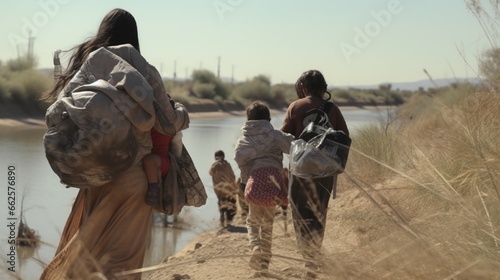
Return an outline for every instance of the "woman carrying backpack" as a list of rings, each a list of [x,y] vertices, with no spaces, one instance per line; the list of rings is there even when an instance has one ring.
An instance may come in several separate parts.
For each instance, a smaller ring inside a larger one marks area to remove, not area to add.
[[[306,279],[310,279],[315,278],[318,267],[317,263],[315,259],[318,255],[323,242],[328,205],[330,197],[334,198],[334,190],[337,180],[337,175],[330,176],[322,178],[308,179],[304,179],[291,174],[289,186],[290,201],[292,209],[292,215],[296,236],[297,244],[302,255],[306,261],[306,267],[308,270],[305,275]],[[306,112],[315,109],[329,107],[327,114],[333,129],[342,131],[348,136],[349,132],[344,118],[338,106],[330,102],[329,106],[324,106],[328,99],[324,100],[325,93],[331,96],[327,89],[327,84],[321,72],[316,70],[311,70],[305,72],[300,76],[295,85],[296,92],[299,99],[291,103],[288,108],[281,129],[284,132],[293,134],[297,140],[306,126],[304,119]]]
[[[145,253],[153,208],[145,203],[147,180],[142,164],[143,157],[151,152],[151,136],[150,132],[153,127],[161,133],[172,136],[184,127],[187,120],[170,105],[160,74],[140,53],[136,21],[130,13],[121,9],[114,9],[105,16],[100,25],[97,34],[74,48],[67,68],[50,91],[45,96],[45,100],[56,101],[53,105],[64,104],[60,102],[83,94],[76,91],[82,83],[87,88],[106,85],[96,97],[108,91],[125,100],[120,106],[110,106],[98,113],[107,114],[111,117],[125,111],[127,118],[122,117],[116,120],[129,120],[130,124],[93,119],[89,108],[78,110],[89,115],[79,124],[95,126],[95,135],[100,136],[92,140],[90,147],[79,154],[79,161],[61,171],[76,167],[75,172],[85,167],[98,165],[100,169],[93,173],[91,178],[106,179],[105,183],[92,186],[88,183],[96,180],[85,180],[85,175],[74,179],[70,171],[68,175],[74,180],[66,180],[66,185],[80,188],[62,234],[55,256],[43,271],[40,279],[137,279],[141,279],[141,272],[119,277],[119,274],[142,267]],[[125,154],[131,163],[123,172],[115,172],[117,176],[102,176],[104,167],[112,170],[114,165],[106,164],[117,158],[101,156],[120,148],[126,148]],[[50,106],[47,113],[49,130],[70,125],[75,119],[65,111],[60,114],[54,109],[65,107]],[[56,144],[65,136],[53,136],[45,134],[46,147],[58,149]],[[66,163],[64,157],[48,158],[52,166],[62,166]],[[115,147],[109,148],[103,147],[110,142],[115,143]],[[125,137],[117,137],[124,131],[130,132]],[[79,141],[81,137],[74,135],[74,141]],[[115,142],[123,138],[124,145]],[[83,182],[82,186],[76,185]]]

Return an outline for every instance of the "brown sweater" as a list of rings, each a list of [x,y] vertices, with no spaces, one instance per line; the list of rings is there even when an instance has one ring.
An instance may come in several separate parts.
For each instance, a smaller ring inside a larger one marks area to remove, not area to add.
[[[238,192],[238,188],[237,188],[235,175],[230,164],[225,160],[218,160],[213,163],[210,169],[209,173],[212,177],[213,184],[214,190],[219,200],[224,198],[229,197],[235,196]]]
[[[291,103],[288,108],[281,129],[284,132],[292,134],[296,139],[300,135],[304,128],[304,126],[302,122],[304,114],[308,111],[315,108],[320,108],[325,101],[323,99],[315,97],[306,97],[297,100]],[[328,113],[329,119],[334,129],[343,131],[345,134],[349,136],[349,132],[344,118],[339,108],[335,103],[331,108]]]

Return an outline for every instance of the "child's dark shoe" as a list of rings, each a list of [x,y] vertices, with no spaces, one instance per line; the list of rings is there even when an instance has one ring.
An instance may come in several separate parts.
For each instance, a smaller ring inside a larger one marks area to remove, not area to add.
[[[160,207],[160,188],[159,183],[149,183],[145,199],[146,204],[153,207]]]

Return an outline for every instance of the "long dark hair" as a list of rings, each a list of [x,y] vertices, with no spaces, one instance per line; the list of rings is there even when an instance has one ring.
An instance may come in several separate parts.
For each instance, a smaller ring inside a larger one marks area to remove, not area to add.
[[[48,101],[53,101],[59,93],[77,72],[79,70],[90,53],[101,47],[113,46],[123,44],[130,44],[140,51],[137,26],[135,19],[130,13],[122,9],[112,9],[102,20],[97,33],[95,36],[76,46],[71,49],[72,54],[68,62],[68,66],[64,72],[56,82],[52,88],[42,96],[42,99]]]
[[[323,75],[320,71],[316,70],[310,70],[303,73],[298,79],[295,84],[295,88],[298,96],[300,98],[304,97],[301,91],[301,86],[306,89],[308,95],[316,97],[323,98],[324,94],[326,93],[330,96],[325,100],[329,100],[331,98],[331,94],[327,90],[327,84]]]

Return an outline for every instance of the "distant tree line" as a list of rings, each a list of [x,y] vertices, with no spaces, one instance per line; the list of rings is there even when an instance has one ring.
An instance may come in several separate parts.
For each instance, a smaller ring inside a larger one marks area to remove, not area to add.
[[[184,104],[190,104],[211,102],[216,103],[220,110],[233,109],[237,108],[244,109],[251,101],[258,100],[266,102],[273,108],[284,109],[297,98],[293,84],[272,84],[271,79],[265,75],[258,75],[245,81],[236,83],[227,83],[216,77],[214,73],[208,70],[197,70],[192,72],[191,79],[183,80],[163,80],[168,91],[173,98]],[[37,63],[36,58],[30,58],[26,55],[16,59],[12,59],[5,62],[0,61],[0,103],[13,102],[21,105],[29,109],[44,113],[48,105],[39,100],[41,94],[47,90],[53,84],[53,77],[51,73],[45,73],[36,69]],[[346,89],[334,88],[329,89],[332,94],[332,100],[340,105],[358,106],[371,105],[377,106],[386,105],[400,105],[406,102],[415,92],[420,93],[426,92],[432,94],[436,89],[411,91],[394,89],[390,83],[379,84],[378,89],[364,89],[350,88]],[[493,49],[484,53],[480,60],[480,72],[493,88],[499,89],[500,83],[500,49]],[[452,88],[458,85],[451,85]]]

